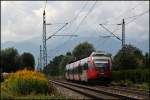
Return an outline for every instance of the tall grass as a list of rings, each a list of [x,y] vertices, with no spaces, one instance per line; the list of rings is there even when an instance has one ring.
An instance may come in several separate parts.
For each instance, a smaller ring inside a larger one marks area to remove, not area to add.
[[[28,70],[23,70],[19,71],[15,72],[17,73],[13,73],[3,82],[2,83],[1,90],[2,94],[0,94],[6,97],[6,94],[8,94],[8,97],[15,96],[24,95],[37,94],[41,94],[46,95],[51,94],[54,90],[54,88],[49,84],[47,79],[44,75],[44,74],[41,73]]]

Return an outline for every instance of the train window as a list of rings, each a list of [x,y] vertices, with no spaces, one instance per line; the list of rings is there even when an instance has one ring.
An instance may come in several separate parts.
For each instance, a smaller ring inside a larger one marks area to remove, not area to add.
[[[103,72],[107,69],[106,68],[107,63],[95,63],[96,65],[96,69],[102,72]]]
[[[70,70],[70,74],[72,74],[73,70],[71,68]]]
[[[95,63],[96,65],[96,67],[106,67],[106,64],[108,63]]]
[[[75,71],[73,67],[72,72],[73,75]]]
[[[76,71],[76,66],[74,69],[74,74],[78,73]]]
[[[70,68],[68,71],[69,75],[70,73]]]
[[[84,63],[83,68],[85,70],[89,69],[88,68],[88,63]]]
[[[78,72],[78,67],[76,67],[76,75]]]
[[[82,66],[78,66],[78,73],[81,74],[82,72]]]

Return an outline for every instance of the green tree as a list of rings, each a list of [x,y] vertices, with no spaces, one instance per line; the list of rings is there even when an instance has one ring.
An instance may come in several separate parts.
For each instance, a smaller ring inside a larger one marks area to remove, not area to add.
[[[65,55],[59,55],[61,56],[56,56],[56,57],[51,60],[53,61],[49,61],[51,62],[45,67],[44,66],[43,72],[48,75],[54,76],[58,76],[59,74],[59,68],[60,70],[59,65],[60,63],[64,56]]]
[[[34,56],[32,54],[28,53],[26,53],[26,52],[22,54],[20,58],[21,58],[21,69],[24,69],[25,68],[34,70],[35,63]]]
[[[71,52],[67,52],[66,55],[67,56],[72,56],[72,53]]]
[[[66,55],[67,56],[64,56],[59,65],[59,73],[60,75],[64,75],[65,71],[65,69],[66,65],[72,62],[73,62],[74,59],[72,55],[69,54],[68,56],[68,52]]]
[[[117,69],[115,70],[122,69],[133,69],[143,66],[143,56],[141,51],[137,48],[129,44],[130,45],[125,45],[125,47],[120,50],[119,51],[114,57],[113,62],[113,69]]]
[[[1,63],[1,68],[2,72],[14,72],[19,69],[20,65],[20,58],[18,52],[15,48],[7,48],[2,50],[1,51],[1,59],[0,57]]]
[[[91,44],[87,42],[82,42],[84,43],[81,43],[74,48],[72,53],[75,58],[75,60],[78,60],[84,58],[88,56],[94,51],[95,51],[95,49],[92,44]]]
[[[144,61],[144,67],[147,68],[150,66],[149,62],[150,60],[150,58],[149,53],[145,53],[144,59],[143,63]]]

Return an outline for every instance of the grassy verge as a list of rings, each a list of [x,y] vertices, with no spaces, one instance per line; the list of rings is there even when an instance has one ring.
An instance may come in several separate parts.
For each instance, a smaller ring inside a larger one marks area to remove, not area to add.
[[[4,80],[1,84],[1,99],[60,99],[63,97],[59,96],[59,95],[57,91],[53,86],[48,80],[45,76],[44,74],[37,72],[26,70],[22,70],[15,73],[11,73],[11,75]]]
[[[124,70],[112,71],[112,78],[113,82],[112,83],[122,86],[124,86],[136,88],[140,89],[149,90],[149,88],[150,88],[148,83],[150,82],[149,77],[150,77],[150,73],[148,69],[135,69],[133,70]]]
[[[40,95],[30,95],[18,97],[13,98],[16,99],[26,99],[30,100],[35,99],[65,99],[63,97],[59,96],[53,96],[38,94]]]

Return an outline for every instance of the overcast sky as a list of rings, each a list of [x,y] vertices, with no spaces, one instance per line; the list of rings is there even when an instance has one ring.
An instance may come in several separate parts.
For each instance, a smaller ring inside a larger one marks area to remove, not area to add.
[[[109,34],[106,30],[99,26],[100,23],[114,24],[118,24],[121,23],[123,18],[127,18],[125,20],[126,24],[135,18],[135,17],[129,18],[132,16],[138,15],[148,10],[149,10],[149,2],[147,1],[97,1],[96,4],[92,10],[80,26],[78,30],[74,33],[74,32],[76,28],[79,24],[80,22],[88,12],[95,2],[96,1],[48,1],[46,7],[46,17],[47,23],[65,23],[73,19],[74,19],[73,22],[68,24],[63,31],[62,31],[58,34],[68,34],[70,33],[77,34],[81,36],[87,36],[86,32],[92,34],[92,36],[104,35],[108,35]],[[42,15],[45,3],[45,1],[1,1],[1,22],[1,41],[3,42],[10,41],[19,42],[23,40],[27,40],[36,37],[41,37],[42,35]],[[136,17],[137,19],[130,23],[131,24],[126,25],[126,38],[131,39],[137,41],[148,41],[149,39],[149,12],[142,15],[143,16]],[[47,31],[48,35],[52,34],[54,32],[63,25],[61,24],[55,24],[47,27]],[[121,28],[121,26],[115,25],[106,25],[107,28],[112,31],[116,29],[117,28]],[[115,34],[121,37],[121,29],[115,33]],[[79,14],[79,16],[75,19],[73,18]],[[84,5],[84,9],[80,10],[82,9]]]

